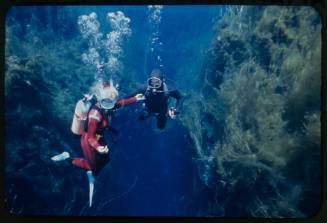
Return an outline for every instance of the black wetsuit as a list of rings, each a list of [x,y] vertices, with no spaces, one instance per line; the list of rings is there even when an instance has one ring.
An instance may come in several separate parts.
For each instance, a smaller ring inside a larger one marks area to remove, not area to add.
[[[157,121],[157,126],[159,129],[163,129],[165,127],[167,119],[168,104],[168,100],[171,96],[172,97],[176,99],[176,109],[178,109],[181,97],[180,91],[176,90],[167,90],[169,89],[165,85],[158,89],[154,92],[150,89],[146,87],[140,89],[135,92],[134,95],[140,93],[144,95],[145,97],[144,104],[145,102],[145,109],[144,109],[139,117],[140,120],[144,120],[152,115],[156,115]]]

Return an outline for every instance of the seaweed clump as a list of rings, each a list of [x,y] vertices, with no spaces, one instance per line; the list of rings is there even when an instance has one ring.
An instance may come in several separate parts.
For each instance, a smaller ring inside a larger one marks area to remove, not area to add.
[[[216,36],[207,54],[207,64],[200,77],[200,82],[193,85],[200,94],[189,97],[184,104],[189,112],[182,117],[184,123],[189,129],[198,155],[201,174],[205,183],[216,191],[214,209],[225,216],[278,217],[304,217],[316,214],[320,205],[320,147],[321,135],[320,131],[321,49],[321,25],[318,13],[311,7],[289,7],[270,6],[266,7],[233,7],[216,23]]]

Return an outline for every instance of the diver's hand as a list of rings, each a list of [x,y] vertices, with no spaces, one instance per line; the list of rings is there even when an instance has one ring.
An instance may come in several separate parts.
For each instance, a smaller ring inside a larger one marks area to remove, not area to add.
[[[171,119],[175,119],[177,115],[179,112],[177,112],[177,109],[173,107],[172,107],[168,110],[168,114]]]
[[[96,149],[99,153],[104,154],[108,153],[109,152],[109,148],[106,146],[98,146]]]
[[[145,96],[142,94],[136,94],[135,97],[137,101],[145,100]]]

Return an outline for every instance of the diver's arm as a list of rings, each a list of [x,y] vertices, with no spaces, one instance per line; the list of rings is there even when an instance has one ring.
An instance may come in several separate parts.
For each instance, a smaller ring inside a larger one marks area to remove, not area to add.
[[[115,105],[116,110],[118,108],[120,108],[127,105],[134,103],[138,100],[137,99],[135,96],[132,97],[124,99],[120,99]]]
[[[180,102],[180,100],[182,97],[181,93],[177,90],[171,90],[173,91],[169,91],[169,96],[175,98],[176,100],[175,108],[178,110],[179,110]]]
[[[121,108],[122,107],[136,102],[137,101],[142,100],[139,97],[140,93],[141,94],[143,95],[146,89],[145,88],[141,88],[137,90],[131,94],[126,97],[126,99],[122,99],[118,101],[115,105],[115,109]]]
[[[144,94],[146,91],[146,87],[144,87],[137,89],[137,90],[130,94],[125,97],[128,98],[129,98],[138,94]]]

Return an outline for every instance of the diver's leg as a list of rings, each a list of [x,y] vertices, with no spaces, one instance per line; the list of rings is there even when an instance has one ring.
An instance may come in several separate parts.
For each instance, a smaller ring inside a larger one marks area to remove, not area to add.
[[[164,129],[166,124],[167,118],[166,113],[159,113],[159,115],[157,117],[157,125],[158,129]]]
[[[90,166],[86,160],[82,158],[74,158],[70,157],[70,154],[66,151],[58,155],[51,157],[52,160],[56,162],[61,161],[63,161],[71,163],[75,166],[88,170],[92,169],[90,167]]]
[[[95,151],[88,143],[87,139],[87,135],[83,133],[81,139],[81,146],[83,153],[84,158],[74,158],[72,162],[72,164],[79,167],[87,170],[91,170],[95,169],[96,164]]]
[[[90,146],[86,145],[88,143],[84,141],[87,139],[82,138],[86,136],[83,134],[81,139],[80,142],[80,146],[81,146],[84,157],[85,158],[75,158],[72,160],[72,164],[75,166],[79,167],[86,170],[90,170],[92,169],[90,164],[86,158],[88,153],[89,153],[88,150],[91,149]]]
[[[94,176],[97,176],[99,173],[109,161],[109,154],[101,154],[97,152],[96,151],[95,149],[90,146],[87,140],[86,134],[82,136],[81,144],[83,152],[84,158],[85,156],[85,161],[89,164],[90,168],[90,170],[92,170]]]
[[[88,162],[86,162],[88,161],[82,158],[73,158],[72,160],[72,164],[75,166],[79,167],[86,170],[91,170],[91,168]]]

